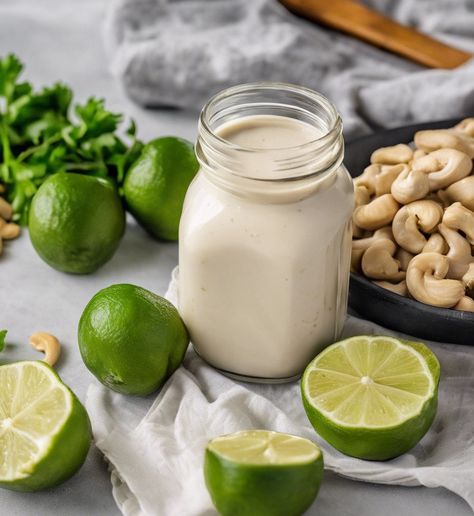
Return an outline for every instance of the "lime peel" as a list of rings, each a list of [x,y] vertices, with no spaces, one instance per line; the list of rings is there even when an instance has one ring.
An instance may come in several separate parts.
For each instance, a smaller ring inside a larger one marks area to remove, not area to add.
[[[265,430],[248,430],[216,438],[208,444],[205,454],[204,472],[206,484],[214,504],[222,516],[238,515],[243,516],[300,516],[313,502],[318,492],[323,473],[323,455],[315,443],[303,438]]]

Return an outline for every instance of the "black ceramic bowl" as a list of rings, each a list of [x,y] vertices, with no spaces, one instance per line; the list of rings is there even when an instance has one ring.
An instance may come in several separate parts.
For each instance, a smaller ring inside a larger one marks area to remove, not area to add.
[[[380,287],[358,274],[351,274],[349,298],[349,305],[352,311],[387,328],[393,329],[418,338],[437,341],[469,345],[474,345],[474,313],[433,307],[398,295]],[[369,163],[371,153],[377,148],[402,143],[408,143],[413,140],[414,133],[418,130],[451,127],[460,120],[448,120],[444,121],[419,124],[383,131],[356,139],[346,144],[345,163],[352,177],[360,175]]]

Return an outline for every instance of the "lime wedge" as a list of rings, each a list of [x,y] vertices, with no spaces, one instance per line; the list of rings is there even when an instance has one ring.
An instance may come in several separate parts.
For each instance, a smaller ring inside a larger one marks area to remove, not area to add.
[[[90,423],[86,411],[74,394],[64,385],[52,369],[44,363],[39,361],[13,363],[0,366],[0,454],[2,458],[0,462],[0,487],[21,491],[33,491],[54,486],[70,477],[80,468],[86,457],[91,441]]]
[[[339,451],[351,456],[374,460],[386,460],[406,452],[418,442],[430,427],[436,412],[440,367],[436,356],[422,343],[403,341],[395,338],[380,336],[356,336],[331,345],[318,355],[306,368],[301,385],[304,406],[309,419],[318,433]]]
[[[323,459],[321,451],[312,441],[296,436],[265,430],[248,430],[215,438],[207,445],[204,468],[206,484],[214,504],[222,516],[238,514],[242,516],[299,516],[312,504],[318,493],[323,473]]]

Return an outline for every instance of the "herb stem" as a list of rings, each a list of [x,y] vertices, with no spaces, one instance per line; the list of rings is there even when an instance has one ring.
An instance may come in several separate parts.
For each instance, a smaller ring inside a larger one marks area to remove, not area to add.
[[[32,155],[39,150],[49,147],[52,144],[57,142],[61,140],[62,136],[60,133],[47,139],[40,144],[32,147],[30,147],[18,155],[17,160],[18,162],[22,162],[26,159],[31,155]]]
[[[68,171],[75,170],[91,170],[99,168],[103,168],[103,162],[84,162],[80,163],[66,163],[64,168]]]
[[[2,168],[4,173],[2,178],[5,183],[9,182],[10,177],[9,164],[11,160],[11,151],[8,137],[7,132],[7,128],[4,120],[1,121],[0,128],[0,135],[2,147],[3,159]]]

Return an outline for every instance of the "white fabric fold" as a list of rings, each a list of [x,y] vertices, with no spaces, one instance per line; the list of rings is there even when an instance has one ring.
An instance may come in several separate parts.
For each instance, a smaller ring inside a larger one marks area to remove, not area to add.
[[[302,406],[298,382],[284,385],[257,385],[237,382],[222,375],[207,365],[190,349],[183,364],[163,387],[147,412],[146,407],[152,399],[139,400],[122,396],[95,383],[88,388],[87,408],[91,417],[96,444],[110,463],[114,497],[122,513],[127,516],[208,516],[215,513],[205,487],[202,470],[204,449],[208,440],[218,435],[251,428],[263,428],[295,434],[314,440],[323,450],[326,468],[346,477],[367,482],[411,486],[444,487],[463,497],[474,511],[474,353],[466,347],[446,344],[428,343],[440,360],[442,369],[438,413],[432,428],[416,447],[401,457],[387,462],[370,462],[344,456],[319,437],[308,422]],[[348,317],[343,336],[362,334],[397,334],[360,319]],[[166,296],[176,304],[176,272]]]

